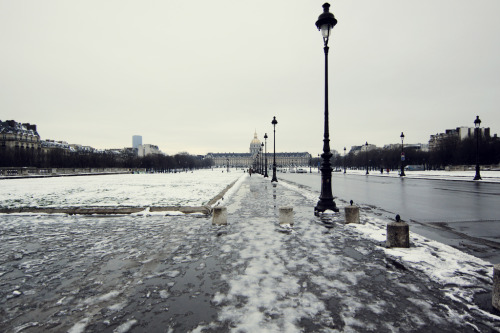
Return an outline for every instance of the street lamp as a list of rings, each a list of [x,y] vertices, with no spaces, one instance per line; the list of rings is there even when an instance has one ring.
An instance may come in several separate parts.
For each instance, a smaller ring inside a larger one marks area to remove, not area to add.
[[[229,160],[227,157],[227,172],[229,172]]]
[[[278,122],[277,121],[275,116],[274,115],[272,122],[274,135],[273,140],[274,141],[273,144],[273,174],[271,182],[278,182],[276,175],[276,168],[275,147],[275,127]]]
[[[366,175],[370,174],[369,173],[368,166],[368,144],[366,141],[365,145],[365,149],[366,163]]]
[[[480,127],[481,121],[479,118],[479,116],[476,116],[476,118],[474,122],[475,126],[476,142],[476,172],[475,176],[473,180],[480,180],[482,179],[480,175],[479,156],[479,141]]]
[[[268,173],[267,171],[268,167],[267,162],[267,139],[268,137],[266,132],[264,136],[265,142],[265,172],[264,177],[267,178],[268,178]]]
[[[263,155],[264,149],[264,143],[261,143],[261,175],[264,175],[264,153]]]
[[[405,137],[403,132],[402,131],[400,136],[401,140],[401,166],[400,177],[401,177],[405,176],[404,167],[405,156],[403,142],[404,144],[404,137]]]
[[[344,147],[344,174],[346,174],[346,147]]]
[[[321,31],[324,43],[325,65],[325,97],[324,120],[324,130],[323,149],[321,169],[321,193],[317,204],[314,210],[316,215],[329,209],[335,212],[340,211],[333,200],[331,180],[332,170],[330,159],[333,156],[330,150],[329,137],[328,98],[328,53],[329,49],[328,44],[329,39],[332,28],[337,24],[337,21],[332,13],[329,12],[330,3],[323,3],[323,12],[315,23],[317,28]]]

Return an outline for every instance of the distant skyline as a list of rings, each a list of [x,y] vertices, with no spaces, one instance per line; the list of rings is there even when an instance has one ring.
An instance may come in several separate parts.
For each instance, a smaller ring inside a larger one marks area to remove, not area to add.
[[[153,0],[146,2],[116,0],[73,2],[61,0],[0,1],[0,119],[37,124],[41,137],[103,149],[129,147],[133,135],[142,135],[144,143],[155,144],[168,155],[183,151],[195,154],[214,152],[245,152],[256,130],[260,141],[266,132],[272,142],[272,118],[276,115],[276,151],[307,151],[314,155],[322,151],[324,92],[324,59],[322,39],[314,24],[321,12],[324,1],[277,0],[272,2],[261,0],[246,2],[227,0],[177,2]],[[408,3],[395,0],[329,1],[338,23],[331,33],[329,62],[330,132],[331,148],[339,151],[366,142],[380,146],[398,142],[402,130],[408,143],[427,143],[430,135],[461,126],[472,127],[477,114],[482,120],[481,126],[491,128],[491,134],[500,132],[500,42],[499,1],[429,0]]]

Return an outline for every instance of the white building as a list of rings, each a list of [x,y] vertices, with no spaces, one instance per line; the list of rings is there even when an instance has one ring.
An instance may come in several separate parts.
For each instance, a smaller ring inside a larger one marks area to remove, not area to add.
[[[161,154],[163,153],[159,150],[158,146],[150,144],[142,144],[138,146],[138,152],[137,152],[139,157],[142,157],[154,154]]]

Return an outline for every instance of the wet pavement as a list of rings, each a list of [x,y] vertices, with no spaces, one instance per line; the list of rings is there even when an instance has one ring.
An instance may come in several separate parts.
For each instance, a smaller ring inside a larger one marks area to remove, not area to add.
[[[492,313],[487,300],[491,296],[492,268],[469,256],[459,259],[470,269],[466,272],[448,271],[449,283],[444,283],[387,251],[380,242],[369,238],[356,225],[344,225],[342,213],[318,218],[313,215],[317,194],[281,181],[275,186],[259,175],[243,178],[236,193],[222,202],[228,209],[228,226],[211,226],[211,217],[173,216],[0,215],[0,331],[13,332],[69,331],[74,332],[262,332],[374,331],[379,332],[488,332],[500,330],[500,317]],[[294,227],[280,227],[278,208],[291,205],[294,209]],[[362,214],[362,221],[366,226],[374,219],[368,214]],[[440,257],[439,247],[427,247],[434,257]],[[414,243],[417,250],[427,246]]]
[[[383,176],[375,172],[368,176],[361,174],[334,172],[332,176],[333,191],[334,195],[345,201],[352,200],[366,209],[371,209],[392,218],[398,213],[410,224],[415,231],[427,237],[442,242],[489,261],[494,264],[500,263],[500,216],[497,208],[500,196],[500,183],[463,181],[440,179],[430,179],[412,178],[409,171],[406,178]],[[282,178],[313,190],[320,188],[320,177],[318,173],[306,174],[287,173],[279,175]]]

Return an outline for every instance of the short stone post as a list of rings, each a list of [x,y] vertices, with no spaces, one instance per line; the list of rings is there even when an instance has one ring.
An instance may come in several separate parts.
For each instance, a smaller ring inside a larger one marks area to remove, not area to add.
[[[500,264],[496,264],[495,266],[494,264],[493,281],[492,302],[493,307],[499,311],[500,311]]]
[[[212,225],[227,225],[227,208],[222,206],[218,206],[213,208],[213,216]]]
[[[345,207],[344,209],[345,211],[345,222],[346,224],[351,223],[360,223],[359,212],[359,207],[354,205],[353,204],[353,200],[351,200],[350,203],[350,205]]]
[[[280,225],[287,224],[292,225],[294,224],[293,217],[293,207],[286,206],[284,207],[280,207],[279,210],[279,221]]]
[[[409,243],[409,225],[406,223],[401,221],[399,214],[396,217],[396,222],[388,223],[387,228],[387,234],[386,247],[389,248],[396,247],[409,248],[410,244]]]

